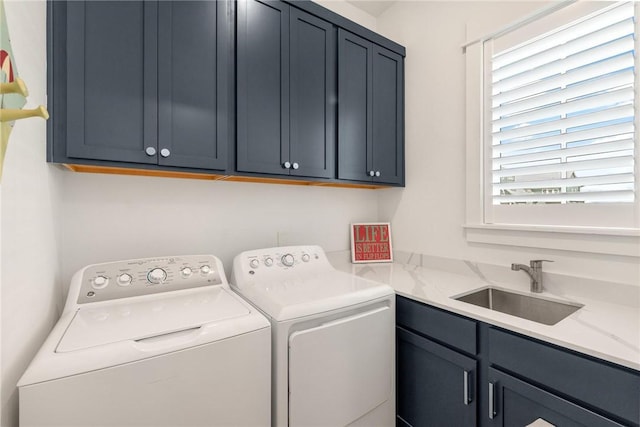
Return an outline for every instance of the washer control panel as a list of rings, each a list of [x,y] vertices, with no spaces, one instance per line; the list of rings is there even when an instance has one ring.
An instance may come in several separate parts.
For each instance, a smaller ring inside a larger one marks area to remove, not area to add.
[[[181,256],[139,259],[89,265],[74,275],[73,281],[80,280],[77,300],[78,304],[110,300],[213,285],[226,284],[226,279],[220,260],[212,255],[202,255],[198,256]]]
[[[243,252],[234,258],[232,283],[241,286],[249,281],[253,282],[257,280],[275,280],[279,277],[285,277],[295,274],[300,275],[322,270],[333,270],[322,248],[318,246],[291,246],[287,247],[277,247]]]

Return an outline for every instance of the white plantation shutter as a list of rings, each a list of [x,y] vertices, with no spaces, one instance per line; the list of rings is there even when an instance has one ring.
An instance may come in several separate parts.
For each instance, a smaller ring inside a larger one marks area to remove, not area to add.
[[[491,87],[490,123],[491,155],[490,173],[492,204],[634,203],[635,92],[634,5],[630,2],[614,4],[588,16],[514,46],[493,51],[490,59]]]

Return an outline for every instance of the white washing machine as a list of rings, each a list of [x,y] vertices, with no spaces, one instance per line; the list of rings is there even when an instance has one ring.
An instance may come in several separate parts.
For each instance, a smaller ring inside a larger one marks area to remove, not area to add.
[[[272,385],[272,426],[369,426],[395,426],[395,302],[393,289],[388,286],[335,270],[328,261],[323,250],[317,246],[297,246],[263,249],[244,252],[234,258],[232,286],[266,315],[272,323],[273,376]]]
[[[62,316],[18,383],[21,426],[263,426],[270,424],[270,343],[270,324],[264,316],[230,289],[220,260],[210,255],[141,259],[91,265],[74,274]]]

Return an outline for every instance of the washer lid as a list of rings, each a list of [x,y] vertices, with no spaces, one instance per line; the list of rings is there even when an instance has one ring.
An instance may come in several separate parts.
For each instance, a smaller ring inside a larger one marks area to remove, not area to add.
[[[196,289],[176,295],[166,294],[138,299],[134,302],[121,301],[79,308],[57,346],[56,352],[69,352],[126,340],[137,340],[199,327],[206,324],[229,320],[251,314],[251,310],[227,289],[221,286],[216,286],[209,289]]]
[[[278,321],[288,320],[365,302],[395,294],[394,290],[389,286],[340,271],[335,270],[309,274],[283,274],[277,280],[249,281],[240,288],[239,292],[272,318]]]

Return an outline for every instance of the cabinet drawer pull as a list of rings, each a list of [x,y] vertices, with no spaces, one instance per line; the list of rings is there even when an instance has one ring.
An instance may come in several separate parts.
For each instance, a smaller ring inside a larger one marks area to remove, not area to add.
[[[489,382],[489,419],[493,420],[496,414],[495,405],[495,385],[496,384]]]
[[[470,395],[470,374],[468,371],[464,370],[463,375],[463,399],[464,405],[468,405],[471,403],[472,399]]]
[[[148,147],[145,149],[145,153],[149,156],[154,156],[156,153],[156,149],[153,147]]]

